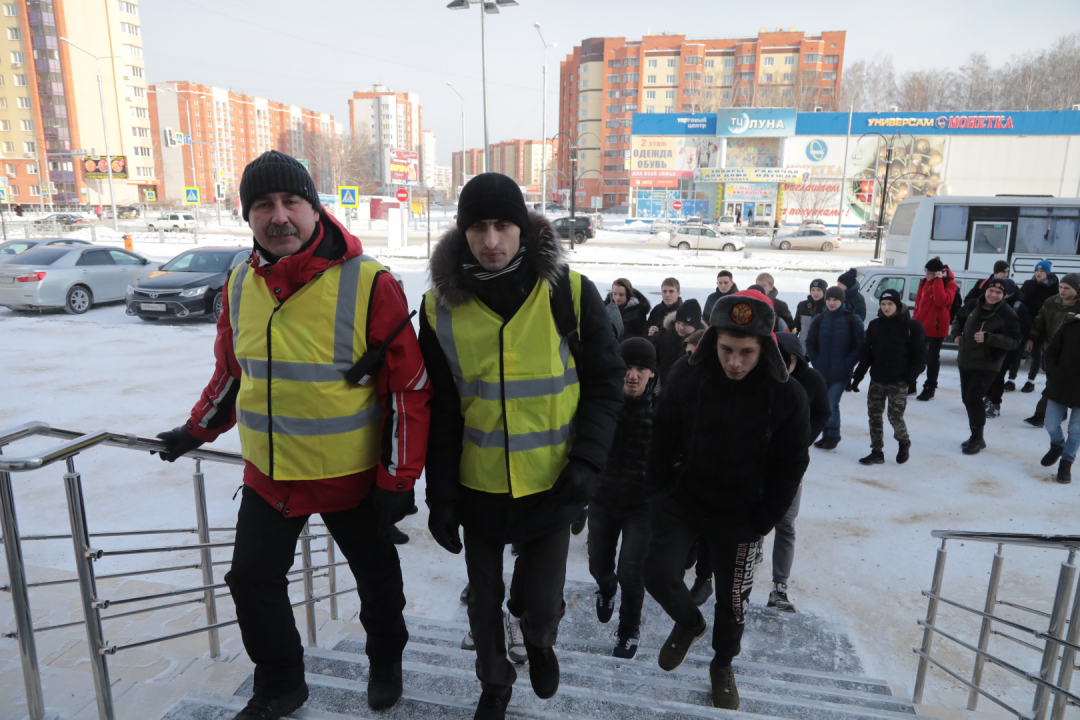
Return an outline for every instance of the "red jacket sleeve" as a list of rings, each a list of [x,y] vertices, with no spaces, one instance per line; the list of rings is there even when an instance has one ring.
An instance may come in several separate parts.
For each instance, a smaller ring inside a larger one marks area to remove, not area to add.
[[[433,393],[413,324],[409,322],[390,344],[385,359],[376,379],[379,398],[383,408],[382,449],[376,484],[387,490],[410,491],[422,472],[426,458],[430,418],[430,403]],[[388,272],[380,276],[371,300],[369,343],[370,347],[382,347],[386,340],[408,316],[409,310],[405,296],[396,279]]]
[[[235,425],[235,402],[240,384],[241,371],[233,352],[232,330],[229,318],[228,293],[222,292],[222,311],[217,322],[217,334],[214,345],[215,369],[211,380],[203,391],[185,426],[189,433],[202,442],[212,442]]]

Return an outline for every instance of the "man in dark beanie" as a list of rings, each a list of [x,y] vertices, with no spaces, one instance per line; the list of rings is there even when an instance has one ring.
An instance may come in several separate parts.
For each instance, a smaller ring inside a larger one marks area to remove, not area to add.
[[[413,504],[413,485],[424,467],[432,392],[401,287],[385,268],[363,253],[361,243],[321,209],[313,181],[299,161],[272,150],[248,164],[239,187],[243,214],[255,238],[250,262],[233,269],[223,291],[215,345],[216,371],[185,424],[158,436],[166,444],[160,458],[171,462],[238,425],[245,464],[231,569],[224,577],[234,599],[244,646],[255,665],[254,695],[236,720],[276,719],[301,707],[308,698],[303,651],[287,589],[297,541],[311,514],[319,513],[349,563],[356,580],[370,666],[367,699],[373,710],[392,706],[402,693],[401,656],[409,636],[402,613],[405,603],[399,557],[389,537]],[[369,379],[360,385],[350,372],[364,358],[370,360],[372,347],[384,354],[381,361],[364,365]]]
[[[627,367],[623,389],[625,400],[607,462],[590,501],[588,551],[590,572],[599,586],[596,599],[596,610],[599,621],[606,624],[614,613],[616,590],[622,589],[618,628],[613,656],[626,659],[634,657],[638,646],[641,611],[645,592],[642,570],[648,545],[649,506],[646,491],[646,458],[652,431],[652,418],[659,389],[655,348],[646,339],[632,337],[621,344],[622,358]],[[622,540],[616,564],[616,549],[621,535]]]
[[[700,536],[707,543],[717,587],[712,643],[715,655],[710,668],[713,705],[724,709],[738,710],[739,698],[731,665],[740,652],[744,620],[761,540],[788,512],[808,464],[807,441],[809,418],[806,394],[798,382],[789,380],[789,372],[773,334],[775,315],[769,299],[757,291],[744,291],[718,300],[710,317],[710,325],[695,352],[675,364],[661,391],[648,458],[648,481],[655,494],[651,520],[652,537],[645,570],[646,588],[676,623],[658,656],[660,668],[671,672],[683,663],[693,643],[705,634],[708,622],[695,604],[683,579],[685,559]]]
[[[696,298],[685,301],[678,309],[667,314],[663,321],[662,329],[649,338],[656,348],[658,375],[662,382],[673,365],[685,352],[683,340],[696,331],[702,328],[702,319],[701,308]]]
[[[845,292],[845,302],[851,306],[854,313],[858,316],[861,321],[865,321],[866,313],[866,305],[865,300],[860,291],[860,287],[857,277],[857,273],[855,268],[851,268],[839,276],[837,282],[837,286]]]
[[[825,306],[824,299],[825,292],[828,288],[827,282],[823,279],[818,278],[811,282],[807,299],[797,304],[795,313],[793,332],[801,334],[806,332],[813,317],[822,312]]]
[[[807,355],[813,366],[823,377],[827,385],[831,414],[821,437],[813,446],[825,450],[835,449],[841,439],[840,399],[850,385],[853,372],[860,355],[865,336],[864,327],[850,304],[845,302],[845,291],[840,287],[834,286],[825,291],[825,310],[813,318],[805,337]]]
[[[523,606],[509,609],[520,620],[532,686],[539,698],[552,698],[559,686],[559,666],[553,648],[564,611],[563,590],[571,523],[581,514],[592,493],[598,472],[605,467],[623,398],[625,368],[600,296],[591,281],[566,267],[558,239],[546,219],[527,210],[519,187],[507,176],[487,172],[468,181],[460,195],[457,227],[444,234],[430,259],[431,290],[425,294],[420,319],[420,343],[435,392],[431,405],[434,428],[428,443],[427,498],[430,531],[441,547],[455,554],[462,550],[459,528],[464,527],[464,548],[469,580],[468,612],[477,658],[476,667],[483,691],[475,715],[478,720],[504,717],[517,673],[505,655],[503,553],[506,543],[519,546]]]

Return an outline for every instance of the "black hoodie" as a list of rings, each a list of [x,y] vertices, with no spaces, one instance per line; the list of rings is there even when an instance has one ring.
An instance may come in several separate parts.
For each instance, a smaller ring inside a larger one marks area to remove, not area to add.
[[[659,378],[654,376],[649,382],[642,397],[625,397],[624,405],[619,417],[607,463],[601,472],[593,497],[604,504],[619,507],[630,507],[644,505],[649,501],[646,492],[647,453],[652,434],[653,417],[660,386]]]
[[[628,299],[627,304],[619,308],[622,317],[624,329],[622,339],[627,339],[633,337],[647,337],[647,323],[650,307],[649,301],[635,288]],[[605,306],[614,303],[610,291],[605,300]]]
[[[789,365],[793,356],[796,360],[796,367],[790,374],[803,388],[807,397],[809,409],[809,431],[806,443],[809,447],[821,433],[831,415],[831,408],[827,393],[827,386],[821,374],[809,365],[801,340],[791,333],[778,333],[777,337],[783,358]]]

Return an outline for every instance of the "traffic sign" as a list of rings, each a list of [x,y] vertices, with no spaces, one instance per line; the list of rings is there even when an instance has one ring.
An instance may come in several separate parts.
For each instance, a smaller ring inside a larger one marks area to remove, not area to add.
[[[683,205],[682,201],[677,200],[672,204],[673,209],[676,211],[682,210]]]
[[[198,187],[184,187],[184,204],[189,205],[200,205],[200,191]]]
[[[355,186],[338,186],[338,192],[339,204],[344,208],[357,208],[359,204],[359,188]]]
[[[2,188],[0,188],[0,203],[7,203],[8,199],[7,195],[9,190],[5,187]]]
[[[156,202],[156,190],[145,190],[145,202]]]
[[[409,196],[408,190],[404,188],[399,188],[395,195],[396,199],[401,202],[404,202],[408,200]]]

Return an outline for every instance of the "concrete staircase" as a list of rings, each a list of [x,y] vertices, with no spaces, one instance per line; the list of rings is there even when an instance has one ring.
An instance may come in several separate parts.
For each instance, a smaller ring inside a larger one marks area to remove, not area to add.
[[[734,663],[742,703],[737,713],[711,707],[708,634],[694,646],[686,663],[670,674],[657,667],[657,654],[672,624],[649,597],[643,613],[641,646],[633,661],[610,657],[617,617],[607,626],[595,620],[593,585],[568,582],[566,589],[567,610],[556,647],[562,676],[557,696],[542,701],[533,694],[528,678],[528,665],[520,666],[508,716],[541,720],[561,718],[688,720],[692,718],[783,718],[793,720],[881,720],[914,716],[915,711],[909,700],[894,697],[887,682],[861,677],[862,666],[848,639],[821,619],[802,613],[791,615],[752,605],[740,658]],[[305,651],[310,700],[292,717],[330,720],[348,717],[405,719],[424,718],[454,720],[471,718],[481,690],[474,669],[475,654],[459,648],[468,626],[463,606],[453,622],[407,617],[411,639],[403,657],[404,695],[393,709],[374,713],[366,704],[367,663],[362,635],[344,635],[331,649],[309,648]],[[167,712],[161,720],[230,720],[244,705],[252,690],[251,676],[230,696],[202,692],[190,693]],[[711,598],[706,613],[711,624]]]

